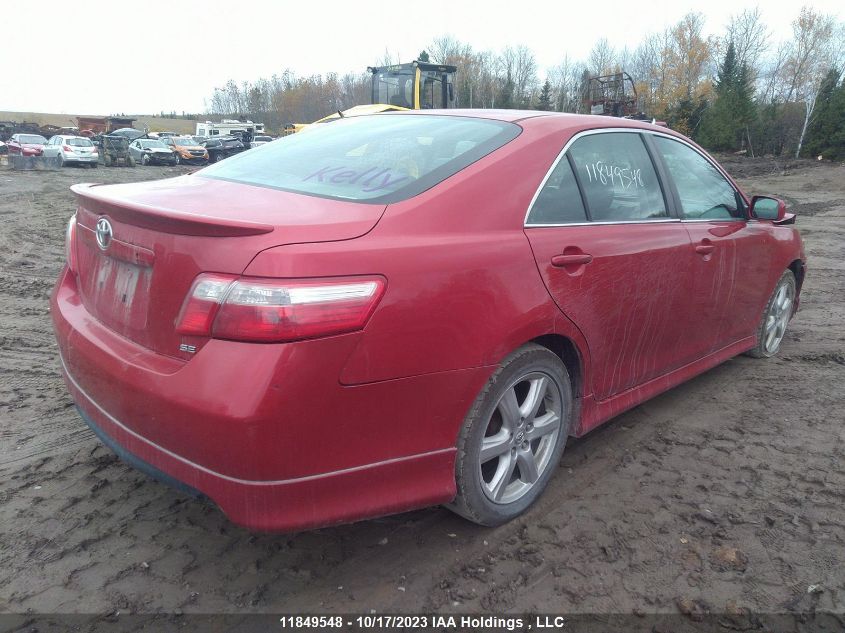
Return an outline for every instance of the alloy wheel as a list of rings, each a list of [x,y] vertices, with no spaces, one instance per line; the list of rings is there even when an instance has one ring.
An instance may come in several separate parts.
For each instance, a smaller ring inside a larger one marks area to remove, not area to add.
[[[764,348],[767,354],[775,354],[781,345],[792,312],[795,290],[792,284],[786,283],[781,283],[773,299],[767,315],[764,330]]]
[[[549,466],[561,428],[562,401],[560,393],[552,379],[544,373],[532,372],[517,379],[505,390],[488,421],[480,452],[479,467],[482,489],[489,500],[497,504],[511,504],[527,494]]]

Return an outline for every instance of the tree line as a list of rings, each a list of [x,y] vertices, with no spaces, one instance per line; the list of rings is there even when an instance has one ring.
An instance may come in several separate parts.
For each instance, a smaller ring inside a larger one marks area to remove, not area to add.
[[[759,9],[748,9],[732,16],[721,35],[704,36],[705,17],[693,12],[663,30],[647,35],[634,49],[616,48],[606,39],[597,40],[585,61],[566,56],[542,75],[534,53],[528,45],[509,46],[497,51],[480,51],[448,34],[434,39],[419,58],[458,67],[454,86],[460,108],[528,108],[578,113],[589,112],[588,91],[590,77],[625,71],[634,79],[638,110],[691,137],[711,150],[780,155],[820,155],[835,159],[845,158],[845,25],[835,17],[804,6],[793,21],[791,38],[775,43]],[[277,132],[291,123],[305,123],[370,100],[370,73],[300,76],[289,69],[278,75],[238,84],[231,80],[214,91],[206,105],[211,115],[248,117]],[[399,62],[387,53],[373,65],[387,65]]]

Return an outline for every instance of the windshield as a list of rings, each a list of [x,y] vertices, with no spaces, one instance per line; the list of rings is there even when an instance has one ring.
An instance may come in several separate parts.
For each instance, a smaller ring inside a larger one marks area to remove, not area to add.
[[[65,140],[65,143],[70,146],[77,147],[90,147],[94,145],[89,139],[83,138],[70,138]]]
[[[373,74],[372,102],[409,108],[413,108],[415,71],[411,69],[399,71],[381,71]]]
[[[42,136],[38,135],[30,134],[23,134],[18,136],[19,142],[23,144],[46,144],[47,142],[46,138]]]
[[[338,199],[387,203],[409,198],[433,186],[515,138],[521,130],[517,125],[498,121],[465,117],[383,114],[342,119],[330,126],[317,126],[305,133],[293,134],[197,172],[202,176]]]
[[[253,141],[259,141],[268,142],[272,140],[272,138],[268,136],[255,136]]]
[[[147,140],[145,141],[139,141],[140,146],[145,149],[151,148],[168,149],[165,144],[160,141],[156,140]]]
[[[193,146],[197,145],[193,138],[188,136],[189,137],[173,137],[172,140],[176,145],[183,146]]]

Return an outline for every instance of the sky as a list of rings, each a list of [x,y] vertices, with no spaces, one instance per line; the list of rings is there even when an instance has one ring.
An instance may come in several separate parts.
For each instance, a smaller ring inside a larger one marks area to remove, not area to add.
[[[788,38],[801,4],[782,1],[760,3],[741,0],[677,0],[653,3],[610,0],[569,2],[517,0],[390,2],[379,0],[296,2],[264,0],[203,0],[3,0],[3,52],[0,56],[0,111],[52,112],[74,114],[150,114],[169,111],[197,113],[206,111],[206,103],[215,88],[229,80],[253,80],[291,69],[298,75],[362,72],[388,54],[404,62],[413,60],[436,37],[449,34],[477,50],[498,50],[508,45],[526,44],[535,52],[542,82],[546,70],[565,58],[586,59],[594,43],[604,36],[615,48],[635,48],[649,33],[661,31],[691,11],[705,13],[705,34],[722,35],[731,15],[759,5],[775,44]],[[808,4],[819,11],[845,17],[841,0],[808,0]]]

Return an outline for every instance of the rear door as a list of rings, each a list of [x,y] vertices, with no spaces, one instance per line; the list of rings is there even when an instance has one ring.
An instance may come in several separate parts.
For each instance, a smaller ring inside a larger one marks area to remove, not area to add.
[[[591,358],[591,387],[599,401],[649,380],[690,361],[692,353],[685,338],[685,326],[675,317],[688,297],[691,283],[690,268],[692,253],[689,235],[678,219],[670,215],[671,199],[664,193],[656,170],[640,133],[633,131],[594,131],[577,136],[548,175],[531,206],[525,230],[546,285],[560,309],[577,325],[587,340]]]
[[[732,184],[706,156],[680,140],[654,134],[651,138],[670,178],[669,183],[682,223],[690,235],[693,250],[692,267],[694,289],[684,318],[687,322],[690,337],[701,357],[753,334],[759,320],[763,305],[770,291],[767,278],[772,251],[770,236],[755,223],[747,222],[744,199]]]

